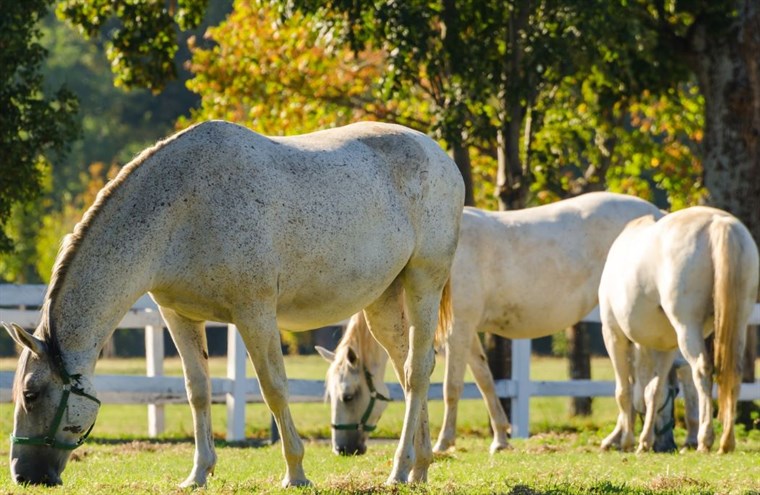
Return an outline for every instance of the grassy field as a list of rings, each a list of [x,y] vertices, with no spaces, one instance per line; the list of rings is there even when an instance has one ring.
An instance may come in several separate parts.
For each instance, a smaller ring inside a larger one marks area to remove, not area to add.
[[[612,398],[595,399],[592,418],[570,418],[567,412],[568,398],[537,398],[531,400],[531,439],[513,441],[514,449],[492,457],[487,454],[490,438],[487,414],[481,400],[461,401],[459,417],[459,436],[456,452],[437,457],[430,471],[430,482],[425,486],[387,488],[382,485],[388,474],[403,416],[403,403],[392,403],[381,420],[367,455],[346,459],[331,454],[329,446],[329,407],[325,404],[293,404],[291,408],[299,431],[306,440],[305,470],[315,485],[308,493],[503,493],[526,494],[551,493],[760,493],[760,431],[739,431],[738,452],[727,456],[695,454],[647,455],[599,451],[600,440],[613,428],[616,411]],[[147,440],[147,415],[144,406],[105,405],[102,409],[90,441],[76,452],[63,476],[65,493],[173,493],[192,467],[191,416],[187,405],[167,405],[167,432],[158,440]],[[269,415],[262,404],[247,405],[247,436],[250,440],[243,445],[225,444],[226,413],[223,405],[213,405],[214,427],[219,458],[216,473],[205,490],[209,493],[276,492],[285,469],[279,446],[267,446]],[[323,379],[327,364],[316,356],[294,357],[286,359],[290,378]],[[567,377],[565,360],[535,358],[531,370],[533,379],[563,379]],[[11,484],[7,467],[8,444],[2,441],[0,448],[0,493],[49,493],[43,488],[22,488]],[[97,373],[144,374],[144,361],[137,359],[100,361]],[[595,379],[612,379],[608,359],[594,359],[591,372]],[[12,406],[0,404],[0,433],[9,434],[12,426]],[[431,402],[431,428],[436,435],[442,419],[442,402]],[[168,359],[164,367],[167,375],[181,375],[178,359]],[[211,359],[213,376],[224,376],[225,359]],[[15,360],[1,359],[0,369],[14,369]],[[439,362],[432,381],[442,381],[443,371]],[[681,443],[686,432],[677,426],[676,439]],[[390,370],[386,380],[394,380]]]

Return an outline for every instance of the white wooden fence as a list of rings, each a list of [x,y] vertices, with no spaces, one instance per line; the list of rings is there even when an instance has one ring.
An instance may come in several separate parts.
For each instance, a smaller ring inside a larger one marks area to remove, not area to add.
[[[135,304],[120,322],[117,328],[145,328],[146,376],[96,375],[94,381],[99,397],[104,403],[148,404],[149,436],[155,437],[164,431],[164,404],[187,401],[183,377],[163,377],[164,340],[163,333],[165,325],[154,302],[146,294]],[[593,397],[614,396],[614,382],[586,380],[558,381],[530,381],[531,341],[527,339],[513,340],[512,380],[496,380],[496,390],[499,397],[512,399],[512,436],[525,439],[528,435],[530,397],[542,396]],[[256,379],[246,377],[246,352],[241,338],[233,325],[228,325],[228,362],[226,378],[212,378],[212,401],[227,404],[227,441],[244,440],[244,410],[246,402],[264,402]],[[0,284],[0,321],[14,322],[27,329],[36,328],[46,287],[42,285],[20,285]],[[316,380],[289,380],[290,402],[322,402],[324,393],[324,382]],[[0,370],[0,403],[10,403],[14,371]],[[740,400],[760,400],[760,381],[748,384],[742,384]],[[474,383],[466,383],[462,395],[463,399],[474,399],[482,397]],[[443,396],[443,383],[431,383],[429,396],[430,400],[441,400]],[[388,383],[393,400],[404,400],[403,391],[397,383]],[[760,324],[760,303],[754,309],[750,323],[756,325]],[[582,321],[599,322],[599,314],[596,308]]]

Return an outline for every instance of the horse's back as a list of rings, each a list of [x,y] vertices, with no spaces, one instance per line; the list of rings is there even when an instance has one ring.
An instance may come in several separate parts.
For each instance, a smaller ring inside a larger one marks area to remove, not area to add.
[[[181,137],[185,145],[173,147],[175,168],[189,163],[176,178],[172,203],[179,206],[170,226],[174,231],[162,271],[177,279],[169,284],[187,286],[189,282],[226,287],[188,298],[230,299],[274,298],[286,328],[301,329],[347,316],[374,300],[393,280],[414,256],[453,252],[461,209],[462,181],[455,164],[432,140],[415,131],[391,124],[363,123],[302,136],[269,138],[234,124],[218,121],[196,126]]]
[[[634,197],[611,193],[591,193],[582,196],[543,206],[508,212],[490,212],[469,208],[463,213],[460,242],[452,271],[455,314],[468,313],[470,318],[480,318],[487,330],[514,338],[532,337],[554,333],[576,322],[595,306],[604,259],[611,244],[629,221],[643,215],[660,216],[659,210],[652,204]]]

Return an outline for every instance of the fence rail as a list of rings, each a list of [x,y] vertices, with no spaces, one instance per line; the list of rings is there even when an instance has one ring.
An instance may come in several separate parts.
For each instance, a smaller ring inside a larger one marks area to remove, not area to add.
[[[146,376],[112,375],[96,375],[93,382],[99,397],[104,403],[130,404],[147,404],[149,436],[159,436],[164,430],[164,404],[187,402],[183,377],[163,377],[163,330],[165,325],[154,302],[147,295],[140,298],[120,322],[117,328],[144,328],[146,343]],[[513,340],[512,380],[496,380],[496,392],[499,397],[512,399],[512,435],[517,438],[528,437],[529,399],[537,396],[592,397],[608,397],[614,395],[614,382],[589,380],[553,381],[530,381],[531,340],[526,339]],[[227,441],[244,440],[245,403],[264,402],[256,378],[246,378],[246,353],[243,342],[234,325],[228,325],[228,345],[227,378],[211,378],[213,402],[226,404],[228,419]],[[14,322],[27,329],[34,329],[37,325],[46,287],[42,285],[22,285],[0,284],[0,321]],[[324,382],[317,380],[288,380],[290,402],[319,402],[323,400]],[[10,402],[14,371],[0,371],[0,403]],[[760,382],[741,384],[740,400],[760,400]],[[462,392],[462,399],[476,399],[482,396],[474,383],[466,383]],[[429,400],[441,400],[443,396],[443,383],[430,383]],[[390,395],[395,400],[403,400],[404,396],[399,383],[389,383]],[[750,323],[760,326],[760,303],[754,308]],[[599,314],[597,308],[581,321],[599,322]]]

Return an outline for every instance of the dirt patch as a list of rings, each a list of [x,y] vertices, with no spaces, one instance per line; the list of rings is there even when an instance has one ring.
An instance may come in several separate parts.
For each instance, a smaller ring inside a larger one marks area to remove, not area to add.
[[[139,440],[115,444],[109,447],[109,454],[121,455],[138,453],[153,452],[160,452],[176,448],[178,444],[174,443],[155,442],[145,441],[139,441]]]
[[[685,476],[657,476],[645,486],[654,491],[668,491],[677,492],[685,490],[687,488],[695,488],[703,490],[709,490],[710,486],[707,482],[689,477]]]

